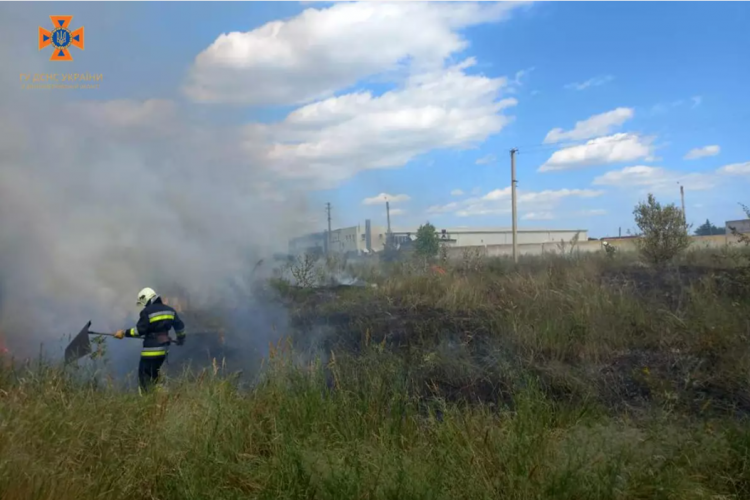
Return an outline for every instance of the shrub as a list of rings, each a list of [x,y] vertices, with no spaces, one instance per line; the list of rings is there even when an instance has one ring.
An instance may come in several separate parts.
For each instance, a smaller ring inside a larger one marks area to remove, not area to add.
[[[686,223],[683,212],[673,204],[662,206],[649,192],[647,201],[639,203],[634,210],[635,221],[642,235],[636,242],[641,256],[648,262],[658,266],[666,264],[685,251],[691,242],[688,233],[689,227]]]
[[[417,232],[415,244],[415,253],[422,257],[429,258],[433,258],[437,256],[440,248],[440,242],[434,226],[428,222],[425,224],[420,226]]]

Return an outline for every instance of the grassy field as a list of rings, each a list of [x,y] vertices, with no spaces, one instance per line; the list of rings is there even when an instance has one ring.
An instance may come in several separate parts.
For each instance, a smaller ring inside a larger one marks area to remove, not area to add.
[[[144,396],[74,377],[54,366],[5,369],[0,380],[0,490],[2,499],[143,498],[163,499],[306,498],[414,498],[707,499],[750,498],[750,306],[744,258],[737,253],[688,254],[679,265],[657,271],[637,265],[630,256],[528,259],[515,268],[506,261],[466,258],[437,270],[423,263],[401,263],[358,271],[372,287],[300,288],[275,280],[270,293],[290,309],[294,334],[272,349],[261,378],[252,390],[240,390],[216,369],[169,379],[169,392]]]

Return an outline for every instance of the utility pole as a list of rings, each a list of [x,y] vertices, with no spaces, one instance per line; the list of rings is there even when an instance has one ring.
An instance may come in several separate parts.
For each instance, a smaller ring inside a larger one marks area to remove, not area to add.
[[[684,225],[687,226],[685,210],[684,191],[684,186],[680,185],[681,204],[682,208],[683,222]],[[686,226],[686,231],[687,231],[687,227]]]
[[[514,263],[518,263],[517,238],[517,214],[516,185],[515,160],[515,155],[518,150],[514,148],[510,150],[511,162],[511,183],[512,205],[512,232],[513,254]]]
[[[386,199],[386,207],[387,223],[386,246],[389,250],[391,248],[390,246],[392,242],[391,229],[390,214],[389,203]]]
[[[327,222],[328,231],[327,229],[326,248],[326,255],[330,254],[331,240],[331,206],[330,202],[326,202]]]
[[[390,202],[386,201],[387,222],[387,232],[389,236],[391,232],[390,212],[389,207],[389,203]]]

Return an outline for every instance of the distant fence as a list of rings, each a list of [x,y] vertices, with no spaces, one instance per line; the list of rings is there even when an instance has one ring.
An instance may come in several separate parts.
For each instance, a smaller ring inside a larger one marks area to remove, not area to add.
[[[602,242],[606,241],[620,252],[636,251],[636,238],[620,239],[610,239],[605,238],[595,241],[580,241],[573,245],[570,241],[560,242],[518,244],[518,255],[536,255],[570,253],[581,253],[604,252]],[[513,256],[513,245],[502,244],[504,245],[491,245],[456,247],[446,247],[448,258],[459,258],[468,250],[476,252],[483,256],[490,257]],[[732,235],[715,235],[711,236],[690,236],[691,242],[690,249],[703,249],[712,248],[716,249],[724,247],[737,245],[739,241],[737,237]]]

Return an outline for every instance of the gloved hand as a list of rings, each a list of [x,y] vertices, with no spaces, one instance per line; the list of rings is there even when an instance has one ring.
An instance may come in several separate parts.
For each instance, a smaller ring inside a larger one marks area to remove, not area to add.
[[[184,344],[186,336],[182,335],[184,336],[177,336],[176,339],[176,344],[179,346],[185,345]]]
[[[125,332],[126,331],[121,329],[115,332],[114,337],[118,339],[122,339],[124,336]]]

